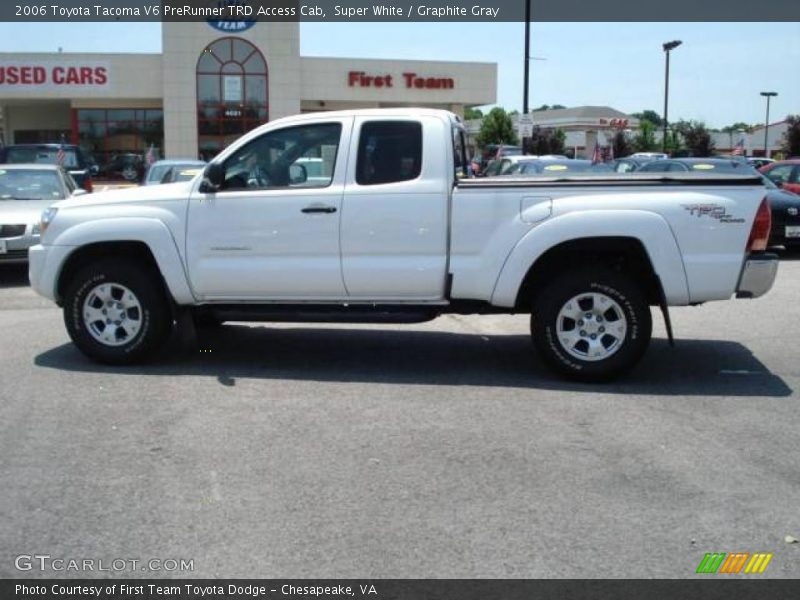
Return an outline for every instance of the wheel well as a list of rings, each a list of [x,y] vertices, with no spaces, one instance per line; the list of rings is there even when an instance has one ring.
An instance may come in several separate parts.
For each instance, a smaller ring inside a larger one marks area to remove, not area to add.
[[[142,241],[113,241],[88,244],[79,248],[68,257],[60,272],[56,289],[57,299],[60,302],[71,279],[85,266],[97,260],[113,257],[119,257],[127,259],[138,260],[150,267],[161,277],[158,265],[149,247]]]
[[[563,242],[550,249],[540,256],[529,269],[518,292],[515,308],[520,311],[529,311],[536,294],[546,286],[549,282],[569,269],[596,265],[631,274],[642,286],[650,305],[659,305],[662,293],[660,281],[654,270],[649,257],[641,241],[635,238],[623,237],[600,237],[598,238],[582,238]]]

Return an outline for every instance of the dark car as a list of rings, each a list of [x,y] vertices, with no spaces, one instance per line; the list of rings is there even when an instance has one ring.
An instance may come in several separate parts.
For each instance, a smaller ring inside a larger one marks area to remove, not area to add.
[[[641,168],[639,172],[704,172],[712,174],[756,174],[761,176],[767,188],[767,196],[772,212],[772,224],[769,244],[774,245],[782,245],[786,247],[800,247],[800,197],[787,189],[780,189],[769,177],[764,175],[745,162],[736,160],[705,158],[683,158],[656,161],[649,163]]]
[[[52,143],[53,144],[15,144],[0,148],[0,164],[60,164],[65,168],[79,186],[88,192],[92,192],[92,179],[93,167],[87,154],[77,145]],[[63,159],[59,160],[59,149],[63,150]]]
[[[142,181],[146,168],[145,158],[142,155],[133,153],[123,153],[112,156],[110,160],[105,166],[103,170],[106,177],[113,179],[117,179],[121,178],[130,182]]]
[[[513,165],[505,175],[522,175],[557,176],[570,175],[576,173],[612,173],[613,171],[609,165],[602,163],[594,163],[590,160],[576,159],[535,159],[522,160]]]

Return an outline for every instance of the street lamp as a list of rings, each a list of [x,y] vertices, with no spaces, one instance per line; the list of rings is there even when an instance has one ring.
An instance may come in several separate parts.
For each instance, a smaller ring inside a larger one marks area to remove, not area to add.
[[[663,43],[663,49],[665,53],[666,60],[665,67],[665,84],[664,107],[663,129],[662,150],[666,154],[667,144],[668,112],[669,81],[670,51],[676,48],[682,44],[682,41],[674,40],[674,41]]]
[[[765,126],[764,145],[764,157],[767,158],[769,157],[768,150],[768,138],[769,116],[770,98],[778,95],[777,92],[760,92],[760,95],[766,97],[767,101],[766,110]]]

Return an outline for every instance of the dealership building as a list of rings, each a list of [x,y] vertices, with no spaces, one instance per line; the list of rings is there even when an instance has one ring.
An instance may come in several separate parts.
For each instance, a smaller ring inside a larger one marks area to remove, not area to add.
[[[162,54],[0,53],[0,126],[5,144],[51,142],[65,139],[90,151],[99,166],[122,156],[143,156],[151,147],[156,157],[189,158],[212,156],[242,134],[265,122],[299,113],[346,109],[411,106],[443,108],[462,114],[465,108],[496,102],[497,66],[492,63],[391,60],[355,58],[301,57],[299,23],[203,21],[184,23],[162,23]]]

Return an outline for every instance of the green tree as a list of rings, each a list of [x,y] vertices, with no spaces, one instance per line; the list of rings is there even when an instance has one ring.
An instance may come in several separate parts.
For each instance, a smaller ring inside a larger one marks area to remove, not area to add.
[[[480,130],[476,139],[477,144],[482,147],[492,144],[517,144],[518,140],[516,132],[509,114],[502,107],[494,107],[483,119]]]
[[[619,158],[631,155],[633,146],[624,131],[617,131],[613,137],[612,142],[613,155],[615,158]]]
[[[563,105],[558,104],[550,105],[544,104],[536,108],[532,109],[532,112],[535,112],[551,110],[562,109],[567,108]]]
[[[681,136],[686,147],[691,156],[696,157],[708,157],[713,155],[715,146],[710,133],[704,123],[695,121],[680,121],[674,126],[673,130]]]
[[[633,140],[633,146],[636,152],[646,152],[655,151],[657,146],[655,136],[656,125],[647,119],[642,119],[640,122],[640,126],[638,132]]]
[[[464,120],[475,120],[483,118],[483,112],[479,109],[475,108],[467,107],[464,112]]]
[[[646,121],[654,125],[656,128],[662,126],[663,122],[662,118],[660,116],[656,111],[648,109],[637,113],[632,113],[631,117],[632,116],[638,119],[640,123]]]
[[[561,129],[546,128],[542,128],[538,126],[534,126],[531,137],[527,139],[529,140],[526,148],[527,153],[537,155],[560,154],[565,154],[565,145],[566,135]]]
[[[795,157],[800,156],[800,114],[796,115],[789,115],[786,119],[788,127],[783,137],[782,152],[788,157]]]

